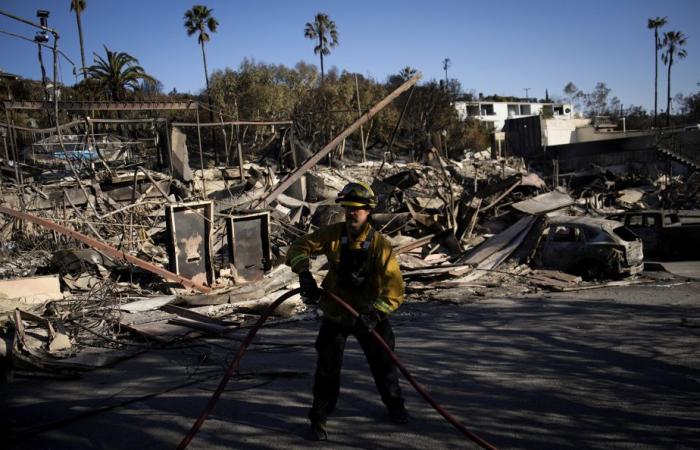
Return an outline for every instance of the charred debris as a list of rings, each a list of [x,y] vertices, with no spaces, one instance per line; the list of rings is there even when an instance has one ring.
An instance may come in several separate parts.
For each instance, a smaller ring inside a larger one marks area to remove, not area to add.
[[[286,248],[300,235],[342,219],[342,210],[333,202],[337,193],[349,180],[369,183],[380,201],[372,216],[373,226],[390,238],[402,269],[409,298],[475,302],[479,297],[549,290],[560,291],[592,288],[603,285],[645,282],[641,273],[647,249],[683,247],[677,235],[697,235],[700,176],[690,164],[684,170],[664,171],[664,162],[635,171],[630,165],[614,169],[592,165],[565,174],[542,168],[535,172],[526,158],[491,151],[465,152],[462,160],[449,159],[437,145],[399,151],[385,148],[355,149],[347,138],[418,79],[414,76],[320,149],[311,149],[295,138],[293,122],[177,123],[162,118],[89,120],[87,109],[118,108],[119,104],[84,105],[81,119],[41,131],[1,123],[5,145],[0,172],[0,303],[3,365],[15,375],[73,377],[154,347],[182,345],[204,335],[222,336],[254,322],[258,313],[278,296],[296,286],[296,276],[283,264]],[[231,139],[224,144],[237,156],[230,165],[206,165],[200,137],[206,126],[244,126],[260,131],[265,141],[244,150]],[[298,297],[277,312],[277,323],[316,316]],[[195,103],[144,105],[142,110],[198,108]],[[321,278],[326,270],[321,257],[313,263],[313,273]],[[7,103],[6,109],[33,106]]]

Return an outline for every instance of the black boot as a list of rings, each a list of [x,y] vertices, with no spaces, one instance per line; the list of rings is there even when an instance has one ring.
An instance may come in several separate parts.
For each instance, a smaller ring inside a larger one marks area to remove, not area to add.
[[[402,406],[389,409],[389,415],[392,421],[397,424],[405,424],[409,422],[410,418],[406,409],[403,405]]]
[[[327,441],[328,437],[326,429],[326,420],[321,420],[317,421],[311,421],[310,425],[307,431],[307,440],[316,441]]]

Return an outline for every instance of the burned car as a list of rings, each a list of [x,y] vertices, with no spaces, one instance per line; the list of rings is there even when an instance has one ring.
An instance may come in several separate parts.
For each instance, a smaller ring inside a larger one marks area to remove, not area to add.
[[[693,215],[697,211],[684,211],[689,216],[681,216],[678,211],[654,210],[631,211],[607,217],[612,220],[618,220],[623,223],[642,239],[646,256],[676,259],[695,259],[700,251],[700,224]]]
[[[587,217],[556,216],[551,217],[540,241],[534,263],[541,267],[579,274],[586,279],[614,278],[636,274],[643,270],[643,245],[641,239],[621,223],[616,221]]]

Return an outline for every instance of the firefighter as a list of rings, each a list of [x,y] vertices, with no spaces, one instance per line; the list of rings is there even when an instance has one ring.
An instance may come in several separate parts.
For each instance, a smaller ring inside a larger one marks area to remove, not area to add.
[[[333,411],[339,395],[342,360],[347,337],[351,334],[357,339],[367,358],[376,386],[392,420],[397,423],[407,423],[409,419],[399,385],[397,368],[371,334],[373,328],[394,349],[394,336],[388,317],[403,302],[404,286],[398,263],[387,239],[372,228],[368,221],[371,211],[376,205],[376,198],[371,188],[361,183],[348,183],[335,201],[345,208],[345,221],[324,227],[294,242],[287,253],[286,262],[299,277],[302,296],[312,303],[319,302],[322,318],[315,346],[318,355],[313,390],[314,399],[309,414],[310,423],[308,438],[314,440],[327,440],[326,420]],[[322,283],[322,288],[335,294],[349,303],[360,315],[356,320],[339,305],[321,293],[310,271],[310,256],[326,254],[329,264],[328,273]]]

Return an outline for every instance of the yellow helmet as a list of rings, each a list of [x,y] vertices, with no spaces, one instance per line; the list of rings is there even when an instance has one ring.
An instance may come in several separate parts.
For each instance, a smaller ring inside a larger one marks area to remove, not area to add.
[[[343,206],[356,207],[363,207],[374,208],[376,205],[376,198],[374,193],[370,187],[362,183],[351,182],[344,187],[338,195],[336,202],[337,203]]]

